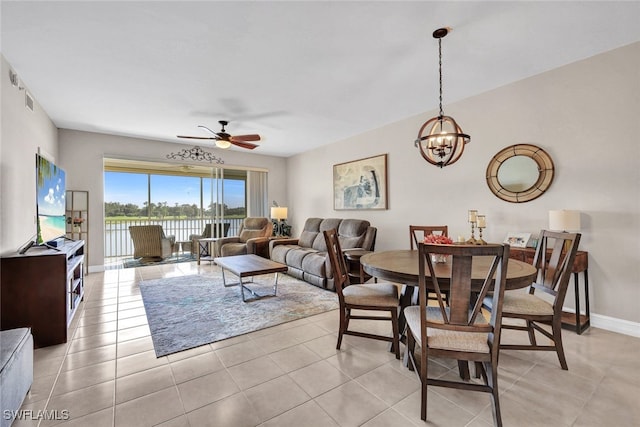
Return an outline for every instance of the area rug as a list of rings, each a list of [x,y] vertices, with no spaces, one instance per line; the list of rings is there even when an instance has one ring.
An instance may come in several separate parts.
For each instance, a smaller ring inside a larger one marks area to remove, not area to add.
[[[214,272],[206,275],[193,275],[144,281],[139,284],[156,354],[159,357],[291,321],[339,308],[337,293],[324,290],[284,274],[280,274],[276,296],[243,303],[241,297],[240,288],[236,286],[224,288],[220,271],[218,267]],[[256,276],[257,283],[248,285],[260,294],[273,293],[273,275]],[[232,275],[228,275],[227,279],[237,279]]]
[[[132,268],[148,266],[152,266],[166,264],[172,264],[176,263],[196,261],[196,257],[188,253],[183,254],[176,254],[164,259],[152,260],[145,260],[141,258],[136,259],[132,258],[126,258],[122,260],[122,264],[123,268]]]

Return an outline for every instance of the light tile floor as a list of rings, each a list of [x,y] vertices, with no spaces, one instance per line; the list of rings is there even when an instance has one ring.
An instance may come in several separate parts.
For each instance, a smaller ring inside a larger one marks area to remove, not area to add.
[[[87,275],[85,298],[71,325],[69,343],[35,350],[33,387],[21,409],[50,416],[57,411],[58,419],[18,419],[13,426],[47,426],[61,424],[72,426],[264,426],[401,426],[424,425],[419,416],[420,401],[419,380],[388,352],[386,343],[354,337],[345,337],[341,351],[335,350],[338,313],[334,311],[160,358],[155,356],[138,284],[142,280],[196,273],[217,267],[194,262],[133,269],[117,269]],[[580,336],[566,329],[563,334],[570,371],[562,371],[553,352],[502,352],[499,375],[503,420],[505,426],[640,426],[640,339],[592,328]],[[428,424],[443,426],[489,426],[493,424],[488,394],[431,387],[429,391]],[[431,375],[457,377],[456,364],[436,359],[430,366]],[[389,327],[386,322],[360,321],[365,329],[386,333]],[[508,335],[513,341],[521,338]]]

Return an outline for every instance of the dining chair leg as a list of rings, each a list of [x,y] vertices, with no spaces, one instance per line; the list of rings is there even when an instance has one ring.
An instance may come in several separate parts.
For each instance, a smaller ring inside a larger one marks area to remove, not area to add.
[[[495,426],[502,427],[502,423],[500,407],[499,398],[497,375],[497,366],[490,363],[484,363],[486,375],[486,383],[491,389],[492,412]]]
[[[428,392],[427,388],[428,376],[428,356],[424,348],[421,348],[421,361],[420,368],[421,390],[421,419],[426,422],[427,406],[427,402]]]
[[[487,377],[486,376],[486,374],[482,371],[484,370],[483,365],[481,362],[475,362],[475,378],[481,378],[481,376]]]
[[[558,315],[558,321],[554,321],[552,327],[553,339],[559,361],[562,369],[564,370],[568,370],[568,366],[566,360],[563,347],[561,332],[561,320]]]
[[[393,345],[395,352],[396,359],[400,359],[399,335],[398,318],[398,311],[397,307],[390,310],[393,338]]]
[[[532,346],[536,346],[535,330],[534,329],[533,322],[529,320],[526,321],[526,322],[530,343]]]
[[[460,378],[464,380],[465,381],[469,381],[470,379],[470,374],[468,362],[465,360],[458,360],[458,365]]]
[[[341,348],[341,344],[344,332],[346,331],[346,323],[347,325],[346,316],[346,309],[342,308],[340,310],[340,322],[339,327],[338,338],[336,348],[337,349],[339,350]]]
[[[412,362],[412,357],[415,358],[415,352],[414,354],[415,346],[415,340],[410,330],[407,330],[406,341],[407,342],[405,352],[404,362],[410,371],[414,371],[414,365]]]

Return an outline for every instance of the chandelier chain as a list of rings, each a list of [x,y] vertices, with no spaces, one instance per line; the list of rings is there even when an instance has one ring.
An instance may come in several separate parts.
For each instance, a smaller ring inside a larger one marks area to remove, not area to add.
[[[441,116],[445,115],[443,113],[442,101],[443,99],[442,78],[442,38],[438,38],[439,48],[439,115]]]

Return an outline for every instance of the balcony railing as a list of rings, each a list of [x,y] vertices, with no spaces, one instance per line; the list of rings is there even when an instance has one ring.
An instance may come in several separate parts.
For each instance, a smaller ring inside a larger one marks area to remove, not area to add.
[[[207,223],[212,223],[211,219],[161,219],[156,220],[136,219],[134,220],[105,220],[105,259],[116,257],[121,257],[132,256],[134,251],[133,244],[129,231],[129,226],[136,225],[149,225],[156,224],[162,226],[166,236],[174,235],[176,242],[188,241],[190,235],[202,233]],[[238,235],[240,226],[245,218],[225,218],[222,222],[231,224],[227,236]]]

